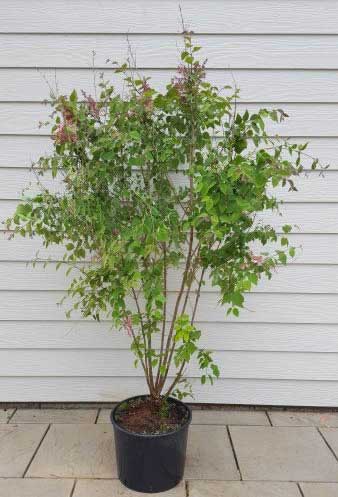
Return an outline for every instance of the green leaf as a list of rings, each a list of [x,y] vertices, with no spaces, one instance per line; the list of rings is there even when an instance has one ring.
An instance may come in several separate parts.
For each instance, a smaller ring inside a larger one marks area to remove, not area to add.
[[[285,253],[281,251],[278,251],[278,256],[280,263],[281,263],[285,265],[287,262],[287,257]]]
[[[286,234],[291,232],[292,230],[292,226],[290,225],[284,225],[282,228],[283,232],[286,233]]]
[[[239,309],[235,307],[233,309],[232,307],[232,312],[234,316],[239,317]]]
[[[159,241],[165,242],[169,240],[169,233],[167,229],[163,226],[161,227],[160,227],[157,233],[157,237]]]
[[[137,130],[133,130],[129,132],[129,137],[134,140],[139,141],[140,141],[140,134]]]
[[[220,374],[220,372],[218,366],[214,364],[212,364],[211,367],[213,373],[216,378],[219,378]]]
[[[16,209],[16,215],[20,217],[26,218],[31,214],[32,210],[32,206],[28,204],[19,204],[17,208]]]
[[[71,93],[69,97],[69,99],[70,101],[75,103],[77,100],[77,93],[75,89],[71,92]]]
[[[234,305],[241,306],[243,305],[244,299],[243,295],[239,292],[235,292],[234,294],[233,292],[231,299]]]

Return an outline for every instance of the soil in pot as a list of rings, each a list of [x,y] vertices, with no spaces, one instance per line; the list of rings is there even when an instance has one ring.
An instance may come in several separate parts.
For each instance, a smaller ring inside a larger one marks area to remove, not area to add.
[[[118,424],[123,428],[134,433],[154,435],[169,433],[176,431],[187,421],[189,414],[187,410],[183,405],[168,401],[163,402],[155,401],[149,397],[145,397],[135,398],[128,400],[120,405],[115,414],[115,418]]]

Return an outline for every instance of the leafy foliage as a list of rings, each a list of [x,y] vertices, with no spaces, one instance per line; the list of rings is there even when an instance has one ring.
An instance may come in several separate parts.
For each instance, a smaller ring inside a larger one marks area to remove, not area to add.
[[[221,374],[209,351],[199,347],[201,332],[195,325],[201,289],[207,277],[220,290],[220,303],[227,306],[227,313],[237,316],[244,305],[244,296],[264,275],[270,278],[274,267],[294,255],[294,248],[288,246],[287,234],[292,227],[284,226],[285,235],[279,240],[274,228],[259,221],[255,216],[268,209],[278,209],[279,203],[272,190],[279,185],[295,190],[292,177],[302,172],[301,157],[306,145],[296,145],[277,138],[271,139],[265,131],[266,121],[280,122],[288,116],[281,110],[261,109],[255,113],[236,111],[237,89],[228,95],[205,81],[205,65],[197,59],[198,46],[192,44],[191,36],[186,33],[177,74],[162,94],[151,87],[149,79],[137,76],[128,64],[116,69],[123,74],[128,91],[123,95],[118,94],[110,84],[102,79],[100,97],[96,100],[85,94],[80,98],[74,90],[69,97],[57,96],[52,100],[54,150],[52,155],[40,158],[35,168],[41,176],[51,173],[54,178],[62,178],[64,192],[53,193],[40,184],[40,193],[21,203],[7,225],[23,236],[41,236],[46,247],[53,243],[65,245],[66,253],[63,262],[78,267],[69,289],[74,309],[79,309],[83,316],[98,320],[103,316],[111,318],[115,325],[126,330],[131,339],[131,348],[144,372],[151,395],[158,399],[173,394],[182,398],[191,392],[185,376],[187,365],[194,359],[201,372],[201,383],[211,382]],[[264,254],[253,254],[253,246],[270,244],[276,244],[276,249]],[[92,263],[85,265],[75,265],[89,255]],[[177,273],[180,281],[175,277],[176,293],[172,291],[172,280]]]

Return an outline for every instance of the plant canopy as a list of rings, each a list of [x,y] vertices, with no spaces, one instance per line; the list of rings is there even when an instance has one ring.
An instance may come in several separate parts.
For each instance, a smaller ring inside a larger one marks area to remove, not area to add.
[[[53,108],[53,154],[40,158],[34,166],[40,193],[23,199],[7,225],[21,236],[40,236],[45,247],[55,244],[65,245],[63,261],[73,271],[69,292],[73,310],[96,320],[107,319],[129,335],[136,365],[142,367],[151,397],[158,400],[174,395],[182,398],[190,393],[188,364],[192,361],[199,368],[202,383],[211,382],[221,374],[210,351],[200,346],[199,301],[204,283],[218,288],[220,304],[225,306],[224,314],[237,316],[244,305],[245,294],[257,284],[262,276],[271,277],[273,269],[295,253],[286,236],[291,229],[289,225],[283,227],[284,234],[279,236],[273,227],[264,223],[259,217],[265,210],[277,210],[280,202],[274,192],[276,186],[296,190],[292,177],[302,172],[301,158],[306,145],[298,145],[277,137],[271,138],[266,130],[266,121],[280,122],[288,116],[281,110],[238,111],[238,90],[225,87],[220,89],[205,80],[205,63],[198,60],[199,47],[193,44],[191,34],[184,32],[184,46],[178,71],[162,93],[153,88],[150,79],[139,76],[130,61],[115,70],[124,78],[125,90],[119,93],[101,76],[100,95],[96,98],[73,91],[69,97],[54,95],[51,100]],[[43,176],[51,175],[62,188],[55,192],[43,186]],[[266,244],[268,251],[259,252]]]

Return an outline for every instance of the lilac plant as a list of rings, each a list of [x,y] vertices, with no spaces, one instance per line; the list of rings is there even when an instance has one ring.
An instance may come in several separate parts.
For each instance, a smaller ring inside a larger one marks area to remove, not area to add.
[[[52,244],[63,244],[66,250],[63,262],[76,269],[68,291],[74,309],[78,309],[84,317],[111,319],[116,327],[125,330],[130,338],[136,362],[143,370],[151,397],[158,400],[171,395],[182,397],[190,393],[187,367],[193,359],[200,369],[202,384],[218,377],[219,371],[210,351],[198,345],[201,335],[197,323],[200,294],[206,280],[218,289],[220,304],[225,306],[225,314],[237,316],[244,305],[245,294],[257,284],[262,276],[271,277],[274,268],[295,254],[286,236],[278,237],[275,228],[257,220],[257,215],[268,209],[278,210],[279,202],[273,192],[278,185],[295,190],[292,178],[302,172],[301,157],[306,145],[292,144],[285,140],[270,138],[266,131],[266,121],[281,122],[286,116],[283,111],[262,109],[253,113],[237,111],[238,90],[228,96],[205,80],[205,64],[196,58],[201,47],[193,45],[190,34],[186,32],[179,70],[162,93],[152,88],[150,79],[136,76],[127,63],[117,70],[124,78],[128,91],[122,96],[108,83],[102,80],[100,97],[96,99],[84,93],[80,98],[74,90],[69,97],[59,96],[52,99],[54,149],[52,155],[40,158],[35,167],[41,176],[52,171],[53,178],[62,176],[64,191],[56,194],[41,186],[39,194],[21,203],[7,225],[23,236],[41,236],[46,247]],[[275,246],[264,253],[254,252],[253,246]],[[84,265],[75,264],[89,256],[92,262]],[[292,228],[287,225],[283,229],[286,235]]]

